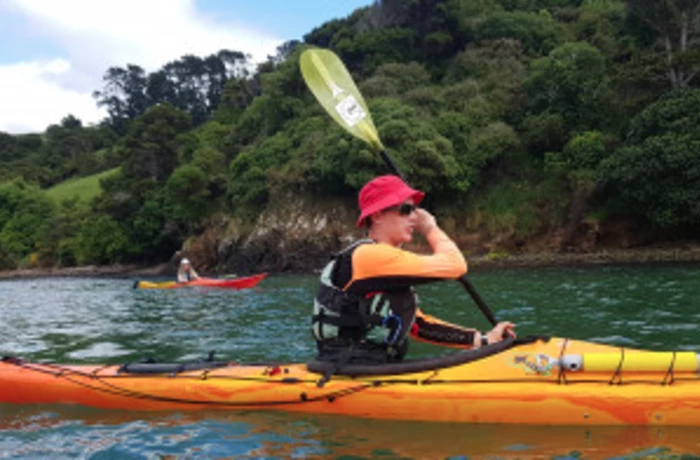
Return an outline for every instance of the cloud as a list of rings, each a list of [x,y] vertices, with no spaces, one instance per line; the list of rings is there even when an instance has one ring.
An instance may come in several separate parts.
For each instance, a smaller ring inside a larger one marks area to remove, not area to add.
[[[51,124],[58,124],[67,114],[72,114],[85,122],[96,121],[104,117],[105,113],[97,107],[89,92],[85,93],[61,87],[57,80],[71,70],[70,62],[62,59],[57,59],[46,62],[23,62],[11,65],[0,66],[0,130],[15,133],[21,133],[42,131]]]
[[[0,66],[0,99],[0,130],[15,132],[43,131],[49,123],[56,123],[70,112],[86,123],[99,121],[104,115],[95,105],[91,93],[102,88],[102,76],[108,67],[135,64],[151,71],[185,54],[208,55],[223,49],[231,49],[251,54],[254,60],[261,61],[273,53],[283,40],[235,23],[222,23],[198,10],[193,0],[12,0],[4,5],[25,22],[32,34],[51,41],[52,47],[60,50],[63,54],[44,61],[30,61]]]

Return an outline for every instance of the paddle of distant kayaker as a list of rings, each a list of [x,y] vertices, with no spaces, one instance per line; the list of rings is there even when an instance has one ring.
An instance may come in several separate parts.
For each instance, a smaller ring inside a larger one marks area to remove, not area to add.
[[[199,276],[192,266],[188,258],[183,258],[180,262],[179,269],[177,275],[177,279],[178,283],[186,283],[195,280],[199,278]]]
[[[412,285],[461,277],[467,270],[467,264],[457,245],[439,228],[434,217],[427,211],[418,207],[425,194],[412,188],[397,176],[385,174],[366,183],[359,193],[360,216],[356,225],[367,229],[367,238],[358,241],[334,256],[331,262],[323,270],[314,309],[313,330],[317,342],[320,359],[341,363],[382,363],[400,361],[407,352],[409,335],[419,340],[443,346],[464,348],[477,347],[501,341],[507,335],[515,336],[513,323],[499,322],[490,331],[482,333],[476,330],[444,322],[421,312]],[[423,235],[434,253],[428,255],[419,255],[403,249],[400,246],[411,241],[414,230]]]

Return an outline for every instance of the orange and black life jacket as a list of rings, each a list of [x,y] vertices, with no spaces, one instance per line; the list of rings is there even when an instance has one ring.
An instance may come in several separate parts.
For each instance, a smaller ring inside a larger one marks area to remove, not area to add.
[[[407,336],[415,319],[416,307],[415,294],[410,286],[373,286],[372,291],[362,292],[349,292],[343,289],[349,282],[352,277],[352,254],[362,244],[374,244],[373,240],[363,238],[335,255],[321,273],[319,289],[314,304],[314,313],[312,320],[314,336],[318,343],[341,342],[349,344],[372,343],[386,346],[390,352],[401,350],[401,355],[405,354]]]

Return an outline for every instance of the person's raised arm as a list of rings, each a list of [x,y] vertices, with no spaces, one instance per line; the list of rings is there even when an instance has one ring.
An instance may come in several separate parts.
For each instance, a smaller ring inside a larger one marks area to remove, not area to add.
[[[415,211],[417,216],[416,225],[416,230],[423,235],[431,247],[433,253],[432,258],[444,261],[446,265],[451,266],[455,271],[455,275],[450,277],[456,278],[466,273],[468,269],[466,260],[454,241],[445,234],[438,226],[435,217],[424,209],[419,208]]]
[[[362,290],[370,280],[383,279],[393,286],[410,285],[421,282],[434,281],[441,279],[453,279],[462,276],[467,270],[467,264],[463,255],[457,246],[437,225],[434,216],[422,209],[418,209],[415,229],[424,235],[432,250],[432,254],[417,254],[386,244],[366,244],[357,248],[353,254],[353,269],[352,278],[345,288],[351,290]]]

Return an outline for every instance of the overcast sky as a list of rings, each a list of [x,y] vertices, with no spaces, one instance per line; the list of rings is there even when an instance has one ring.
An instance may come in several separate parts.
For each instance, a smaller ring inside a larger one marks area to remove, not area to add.
[[[108,67],[135,64],[151,71],[186,54],[205,56],[223,49],[242,51],[261,61],[273,53],[278,45],[288,40],[297,39],[328,20],[345,17],[358,8],[371,4],[374,0],[0,0],[0,127],[0,131],[15,133],[39,132],[71,113],[87,124],[97,122],[106,115],[97,108],[92,91],[102,89],[102,76]]]

